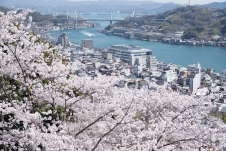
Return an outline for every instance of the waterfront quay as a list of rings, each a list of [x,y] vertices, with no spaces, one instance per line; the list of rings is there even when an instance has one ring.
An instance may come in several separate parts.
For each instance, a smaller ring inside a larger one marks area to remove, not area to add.
[[[147,41],[157,41],[170,44],[184,45],[209,46],[213,46],[226,47],[226,37],[224,36],[222,36],[216,35],[210,38],[202,39],[193,39],[195,38],[190,39],[186,39],[182,40],[181,38],[184,32],[183,31],[179,31],[172,33],[167,34],[163,34],[157,30],[157,26],[142,26],[140,27],[135,29],[131,28],[121,27],[115,27],[108,29],[110,30],[102,29],[97,31],[105,34],[117,36],[126,38],[131,39],[135,39]]]

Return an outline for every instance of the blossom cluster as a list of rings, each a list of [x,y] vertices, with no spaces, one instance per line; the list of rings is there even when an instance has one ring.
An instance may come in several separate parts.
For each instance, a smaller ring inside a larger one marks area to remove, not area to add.
[[[62,62],[63,57],[57,50],[57,48],[48,43],[41,40],[39,36],[34,35],[30,30],[32,19],[25,20],[30,10],[26,10],[20,13],[14,11],[8,12],[5,16],[2,12],[0,15],[0,124],[0,149],[9,150],[105,150],[197,150],[207,148],[222,149],[226,142],[225,135],[225,126],[221,121],[210,114],[211,106],[204,106],[202,98],[196,99],[191,96],[184,96],[171,91],[164,86],[158,86],[154,84],[150,84],[148,88],[136,89],[118,88],[114,86],[119,80],[117,77],[108,77],[98,74],[97,78],[91,80],[88,76],[78,77],[74,72],[82,66],[79,62]]]

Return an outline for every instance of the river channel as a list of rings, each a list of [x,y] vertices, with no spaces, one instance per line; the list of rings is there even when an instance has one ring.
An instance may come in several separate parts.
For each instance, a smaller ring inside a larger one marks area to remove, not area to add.
[[[101,48],[106,48],[111,45],[120,44],[124,44],[135,45],[150,49],[159,61],[176,64],[186,67],[190,64],[195,64],[199,62],[202,68],[213,68],[216,72],[220,73],[222,70],[226,70],[226,49],[221,47],[207,46],[200,46],[178,45],[168,44],[157,42],[142,41],[133,39],[127,39],[120,37],[115,36],[107,35],[97,32],[99,30],[107,26],[110,23],[105,21],[106,22],[100,22],[100,26],[92,28],[82,28],[48,32],[51,36],[56,38],[58,36],[62,33],[65,32],[69,38],[71,42],[79,43],[80,45],[82,39],[93,39],[94,46]],[[101,18],[105,17],[105,18],[110,16],[106,15],[95,15],[90,15],[92,16],[87,15],[88,18],[97,17]],[[91,37],[88,33],[92,33],[90,34],[96,35]]]

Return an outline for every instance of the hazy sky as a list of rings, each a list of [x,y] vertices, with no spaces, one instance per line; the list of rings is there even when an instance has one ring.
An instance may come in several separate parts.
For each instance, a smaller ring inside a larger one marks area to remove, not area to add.
[[[214,2],[225,2],[226,0],[190,0],[190,4],[192,5],[197,4],[206,4]],[[172,3],[183,4],[188,4],[189,2],[189,0],[151,0],[153,1],[161,3],[174,2]]]
[[[117,1],[153,1],[159,3],[165,3],[172,2],[178,4],[189,4],[189,0],[0,0],[0,6],[11,5],[22,4],[20,5],[28,4],[26,5],[36,4],[49,5],[53,3],[57,5],[62,5],[66,4],[67,1],[112,1],[110,2]],[[190,0],[190,4],[192,5],[199,4],[208,4],[214,2],[225,2],[226,0]]]
[[[122,0],[125,1],[152,1],[160,3],[165,3],[172,2],[178,4],[188,4],[189,2],[189,0]],[[208,4],[214,2],[225,2],[226,0],[190,0],[190,4],[192,5],[199,4]],[[71,1],[100,1],[98,0],[68,0]],[[116,1],[122,1],[120,0],[113,0]],[[107,1],[111,1],[112,0],[105,0]],[[102,0],[104,1],[106,1],[104,0]]]

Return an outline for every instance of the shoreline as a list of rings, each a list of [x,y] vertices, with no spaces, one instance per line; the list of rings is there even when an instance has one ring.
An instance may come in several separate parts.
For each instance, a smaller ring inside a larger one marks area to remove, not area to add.
[[[193,46],[201,47],[199,46],[204,47],[217,47],[226,49],[226,46],[222,46],[212,45],[197,45],[185,44],[171,43],[164,42],[158,41],[156,42],[158,42],[166,44],[176,45],[181,46],[179,45]]]
[[[156,42],[162,43],[165,44],[176,45],[181,46],[179,45],[194,46],[209,47],[217,47],[221,48],[226,49],[226,46],[212,45],[204,45],[206,44],[199,45],[195,44],[195,45],[187,43],[177,43],[163,42],[161,38],[161,40],[153,39],[148,40],[148,39],[143,40],[138,38],[128,38],[121,36],[112,34],[108,34],[100,30],[97,30],[97,32],[107,35],[109,35],[119,37],[126,39],[133,39],[141,41]],[[60,31],[67,31],[74,30],[74,28],[70,28],[72,29],[55,30],[51,30],[45,31],[41,34],[45,34],[49,32]],[[78,27],[75,29],[85,29],[90,27]]]
[[[56,31],[65,31],[74,30],[74,28],[69,28],[71,29],[66,29],[54,30],[50,30],[42,32],[42,33],[46,33]],[[75,29],[81,29],[88,28],[90,27],[78,27]]]
[[[134,39],[138,40],[143,41],[158,42],[166,44],[180,45],[193,46],[206,46],[211,47],[209,46],[216,47],[220,47],[226,49],[226,42],[219,42],[221,43],[214,41],[209,41],[199,40],[201,41],[195,40],[184,40],[184,41],[180,39],[172,38],[159,38],[161,39],[153,38],[147,38],[135,37],[133,34],[132,38],[129,37],[128,34],[124,33],[114,33],[104,30],[97,30],[97,32],[107,35],[110,35],[125,38],[123,39]]]

